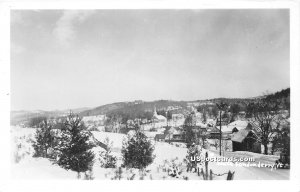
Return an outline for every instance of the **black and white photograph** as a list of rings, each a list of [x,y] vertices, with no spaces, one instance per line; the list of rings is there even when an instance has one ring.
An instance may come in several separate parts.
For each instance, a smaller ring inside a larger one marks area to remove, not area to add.
[[[12,180],[92,180],[87,182],[102,180],[183,180],[189,181],[218,180],[277,180],[290,181],[293,168],[291,150],[292,127],[295,126],[291,120],[293,110],[291,102],[291,8],[221,8],[117,9],[38,9],[31,9],[11,9],[9,13],[10,39],[10,93],[9,127],[10,155],[10,172]]]

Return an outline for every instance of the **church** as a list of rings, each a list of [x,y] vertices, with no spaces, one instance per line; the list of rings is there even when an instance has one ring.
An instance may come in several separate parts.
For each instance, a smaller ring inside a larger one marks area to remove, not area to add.
[[[159,128],[167,125],[167,118],[162,115],[158,115],[156,109],[156,107],[154,107],[154,110],[152,120],[154,124],[155,129],[156,128]]]

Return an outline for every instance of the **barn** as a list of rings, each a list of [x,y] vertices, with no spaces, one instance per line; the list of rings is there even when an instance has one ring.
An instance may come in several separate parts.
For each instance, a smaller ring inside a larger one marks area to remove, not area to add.
[[[232,150],[235,151],[248,151],[257,153],[261,153],[261,147],[260,143],[257,142],[258,138],[258,137],[254,131],[250,129],[246,128],[247,129],[242,129],[235,133],[233,135],[231,139],[232,141]]]

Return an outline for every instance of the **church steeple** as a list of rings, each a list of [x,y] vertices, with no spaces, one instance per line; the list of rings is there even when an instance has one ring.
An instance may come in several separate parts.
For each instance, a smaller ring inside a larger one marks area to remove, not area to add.
[[[155,105],[154,108],[153,116],[157,116],[157,113]]]

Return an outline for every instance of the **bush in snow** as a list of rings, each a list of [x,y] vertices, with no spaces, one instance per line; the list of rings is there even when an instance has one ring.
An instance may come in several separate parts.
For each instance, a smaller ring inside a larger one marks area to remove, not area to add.
[[[20,150],[22,146],[22,144],[18,144],[17,143],[16,148],[13,154],[14,162],[17,163],[18,163],[24,158],[25,154],[20,151],[22,150]]]
[[[153,162],[154,157],[153,153],[154,149],[154,147],[149,139],[142,133],[137,129],[133,136],[128,135],[128,140],[123,142],[122,151],[123,162],[123,166],[130,168],[134,168],[143,169]]]
[[[114,142],[110,142],[109,138],[107,136],[104,142],[104,143],[107,147],[106,151],[101,151],[99,155],[100,157],[100,161],[101,167],[106,168],[116,168],[116,166],[117,158],[111,154],[111,150],[113,143]]]
[[[86,172],[85,172],[84,176],[84,180],[93,180],[94,179],[93,172],[94,171],[90,170]]]
[[[115,180],[121,180],[123,177],[123,171],[121,167],[117,168],[114,172],[114,177],[110,179]]]
[[[174,159],[169,160],[171,161],[167,160],[164,160],[164,164],[162,165],[163,171],[168,173],[169,176],[179,178],[179,176],[183,171],[183,166],[182,162],[179,161],[177,157]]]
[[[80,172],[91,171],[94,160],[94,155],[91,150],[95,145],[89,141],[92,135],[91,132],[87,131],[79,116],[75,116],[75,115],[71,113],[66,120],[63,127],[59,140],[60,140],[58,148],[60,152],[58,159],[57,164],[65,169],[75,171],[78,173],[78,177],[80,177]]]
[[[54,142],[54,137],[55,139],[54,133],[50,130],[52,129],[52,125],[49,125],[46,119],[41,125],[41,128],[37,128],[36,130],[35,137],[35,141],[33,141],[33,145],[32,145],[35,151],[34,156],[37,157],[48,157],[48,150],[51,148],[53,148]]]

